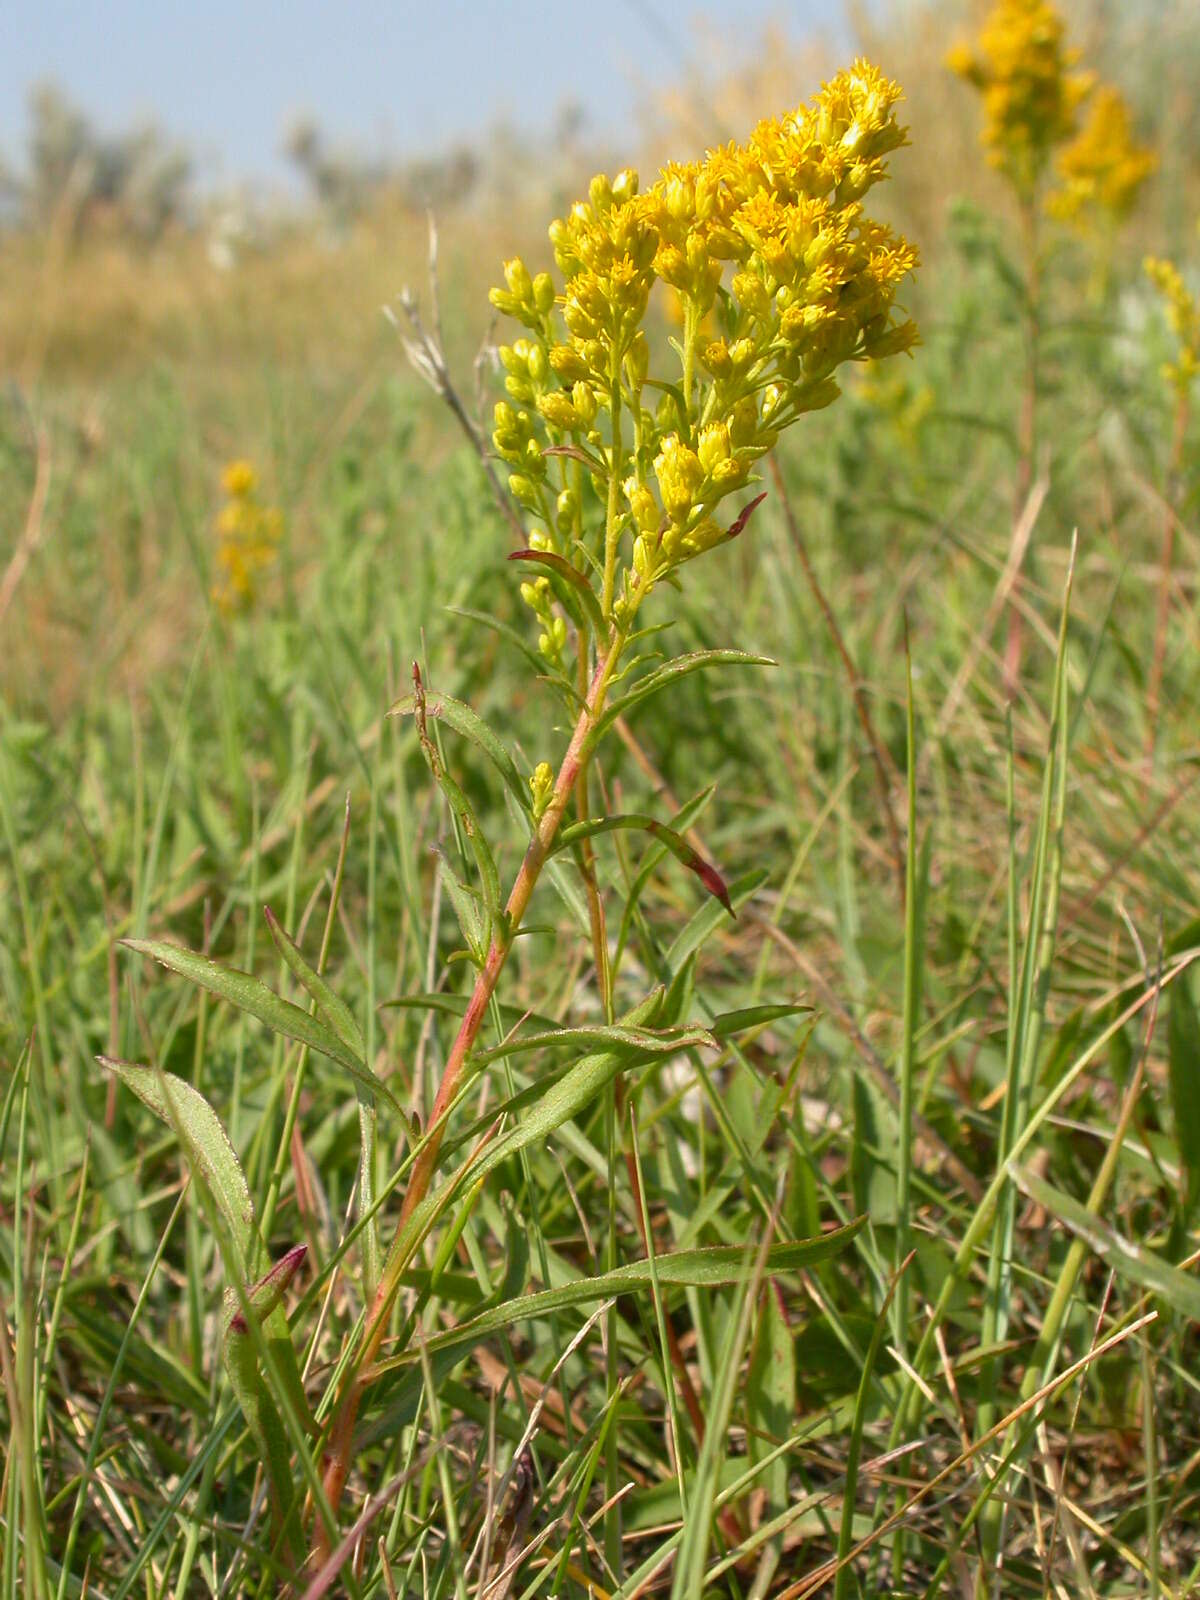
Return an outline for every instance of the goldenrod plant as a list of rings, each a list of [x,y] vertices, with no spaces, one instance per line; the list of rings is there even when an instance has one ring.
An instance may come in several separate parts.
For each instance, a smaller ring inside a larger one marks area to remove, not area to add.
[[[1109,228],[1128,217],[1137,195],[1156,164],[1154,153],[1134,139],[1128,106],[1116,88],[1098,85],[1096,74],[1080,67],[1080,52],[1067,44],[1064,20],[1049,0],[995,0],[975,45],[960,42],[947,54],[946,65],[980,93],[983,113],[981,136],[989,163],[1009,181],[1016,201],[1021,226],[1024,368],[1016,431],[1017,461],[1013,517],[1016,530],[1029,505],[1039,447],[1038,412],[1044,308],[1043,210],[1083,231],[1098,218]],[[1021,654],[1020,612],[1015,604],[1009,608],[1005,668],[1007,693],[1011,699],[1019,689]]]
[[[1103,85],[1091,96],[1084,120],[1076,137],[1058,151],[1055,167],[1059,185],[1048,197],[1047,206],[1053,216],[1085,228],[1094,224],[1094,219],[1115,224],[1127,220],[1146,181],[1157,168],[1156,152],[1140,142],[1134,134],[1130,109],[1123,95],[1112,85]]]
[[[221,485],[226,500],[215,520],[217,543],[215,559],[217,577],[213,587],[213,597],[220,611],[228,616],[252,608],[261,591],[261,578],[276,563],[283,529],[282,514],[278,508],[264,503],[260,497],[258,473],[250,461],[238,459],[228,463],[222,474]]]
[[[538,626],[539,661],[572,725],[565,750],[523,776],[503,740],[466,705],[428,685],[414,665],[412,693],[392,709],[412,723],[474,869],[472,882],[445,876],[473,976],[432,1104],[403,1113],[366,1049],[362,1027],[323,976],[341,883],[340,862],[315,967],[270,913],[267,921],[283,962],[310,997],[310,1011],[282,999],[255,979],[163,942],[131,941],[132,947],[246,1010],[291,1040],[338,1063],[357,1084],[362,1150],[357,1198],[363,1316],[341,1352],[316,1418],[310,1416],[279,1302],[301,1259],[295,1250],[262,1276],[279,1186],[271,1183],[265,1215],[254,1217],[237,1160],[209,1104],[178,1078],[112,1060],[112,1069],[175,1128],[210,1190],[232,1280],[225,1339],[236,1391],[268,1476],[278,1560],[287,1566],[303,1505],[310,1528],[312,1581],[333,1582],[355,1545],[341,1533],[342,1494],[361,1449],[358,1426],[367,1393],[418,1355],[420,1305],[399,1298],[427,1240],[443,1267],[491,1171],[610,1093],[614,1141],[625,1138],[622,1081],[665,1052],[702,1051],[747,1028],[803,1010],[787,1002],[701,1023],[686,1020],[693,955],[682,957],[666,985],[633,995],[610,942],[592,846],[604,834],[643,831],[694,872],[718,908],[685,947],[691,952],[749,890],[727,884],[706,856],[661,817],[607,809],[589,777],[600,743],[623,715],[696,670],[762,660],[735,648],[663,656],[663,626],[687,564],[748,532],[757,468],[784,431],[837,398],[840,368],[910,350],[917,334],[896,296],[917,262],[914,248],[866,209],[905,133],[896,116],[902,91],[867,61],[854,62],[807,104],[690,164],[669,165],[645,190],[632,170],[592,180],[587,198],[549,228],[557,275],[510,260],[491,301],[524,330],[501,354],[508,397],[496,406],[494,448],[507,464],[527,543],[512,554],[535,573],[521,588]],[[545,1034],[504,1028],[490,1045],[481,1038],[499,1019],[497,987],[546,867],[574,858],[583,877],[602,1018]],[[526,834],[523,859],[507,896],[502,895],[496,855],[441,745],[440,729],[460,734],[491,760]],[[561,1054],[551,1082],[513,1100],[510,1117],[472,1128],[461,1109],[465,1093],[496,1063],[538,1046]],[[226,473],[231,535],[260,519],[253,471],[240,463]],[[676,1339],[662,1323],[663,1342],[700,1448],[707,1423]],[[855,1229],[772,1247],[758,1268],[833,1254]],[[378,1128],[382,1118],[405,1132],[409,1149],[381,1186]],[[634,1147],[627,1163],[651,1269],[669,1282],[679,1260],[654,1261]],[[671,293],[682,306],[682,334],[659,347],[655,303]],[[404,1191],[391,1242],[382,1249],[383,1206],[396,1185]],[[621,1567],[620,1525],[610,1506],[604,1531],[608,1563]],[[616,1468],[616,1440],[603,1450],[607,1473]],[[287,1130],[294,1125],[301,1073],[298,1067]]]

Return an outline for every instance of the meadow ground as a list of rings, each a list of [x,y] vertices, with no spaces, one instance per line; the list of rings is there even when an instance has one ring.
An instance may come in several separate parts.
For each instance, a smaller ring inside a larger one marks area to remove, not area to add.
[[[973,107],[931,67],[892,205],[926,250],[909,303],[923,338],[913,357],[845,377],[843,397],[783,438],[754,519],[659,606],[662,656],[729,647],[771,660],[692,673],[632,710],[599,755],[593,784],[609,815],[652,814],[720,866],[738,913],[732,920],[654,836],[620,830],[594,839],[620,1016],[658,982],[718,1042],[629,1057],[622,1081],[556,1111],[585,1047],[568,1039],[482,1063],[450,1127],[451,1152],[545,1118],[436,1229],[411,1266],[363,1413],[341,1529],[362,1515],[358,1560],[294,1590],[379,1595],[1188,1595],[1200,1591],[1200,979],[1197,435],[1160,373],[1174,340],[1140,260],[1147,246],[1194,262],[1198,145],[1168,147],[1131,227],[1104,237],[1045,232],[1035,442],[1023,468],[1020,402],[1030,317],[1017,226],[977,147]],[[385,716],[413,678],[484,717],[525,775],[562,755],[571,728],[539,673],[508,521],[454,417],[411,370],[379,306],[411,281],[430,321],[423,218],[381,207],[336,241],[308,226],[219,274],[196,241],[5,239],[0,474],[7,565],[0,586],[0,1151],[0,1354],[9,1438],[0,1490],[0,1595],[274,1595],[287,1584],[258,1449],[220,1359],[224,1262],[208,1187],[192,1182],[179,1137],[97,1063],[101,1054],[171,1072],[209,1097],[242,1164],[271,1257],[308,1245],[285,1302],[308,1399],[296,1402],[261,1349],[300,1492],[316,1492],[301,1403],[324,1420],[364,1304],[370,1230],[355,1229],[361,1110],[346,1070],[118,943],[162,938],[257,975],[308,1010],[309,996],[262,918],[268,905],[349,1009],[367,1062],[405,1110],[378,1104],[380,1214],[387,1239],[472,976],[457,918],[474,855],[431,775],[412,718]],[[482,1039],[604,1024],[586,900],[564,863],[540,884]],[[469,409],[501,392],[493,363],[474,368],[502,258],[540,238],[541,200],[515,213],[476,208],[441,219],[439,277],[448,359]],[[228,613],[212,603],[223,466],[246,457],[284,531],[250,606]],[[480,745],[442,727],[440,752],[511,882],[525,845],[518,808]],[[946,172],[919,145],[932,101],[957,109]]]

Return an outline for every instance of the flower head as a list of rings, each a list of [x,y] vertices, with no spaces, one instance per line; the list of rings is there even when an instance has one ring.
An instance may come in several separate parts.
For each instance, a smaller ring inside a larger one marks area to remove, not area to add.
[[[1006,174],[1023,196],[1032,197],[1054,151],[1075,135],[1078,109],[1093,87],[1092,75],[1075,70],[1079,54],[1065,46],[1063,21],[1048,0],[997,0],[981,31],[977,49],[958,44],[946,57],[947,66],[981,92],[986,120],[982,135],[990,163]]]
[[[1135,140],[1129,108],[1120,91],[1108,85],[1098,90],[1090,104],[1086,120],[1075,139],[1059,151],[1056,164],[1062,186],[1049,197],[1048,208],[1061,219],[1078,223],[1091,210],[1098,207],[1118,222],[1128,215],[1143,183],[1155,169],[1158,161],[1153,151]]]
[[[1163,366],[1163,375],[1181,397],[1186,395],[1193,380],[1200,371],[1200,305],[1177,267],[1167,260],[1147,256],[1144,265],[1147,273],[1165,300],[1167,322],[1176,339],[1176,358]]]
[[[282,516],[278,509],[261,503],[256,494],[258,478],[254,468],[247,460],[237,460],[229,464],[222,473],[221,484],[227,499],[214,520],[217,543],[215,559],[218,576],[212,594],[220,609],[227,615],[250,608],[256,598],[261,574],[275,562],[282,533]]]
[[[530,542],[603,570],[605,616],[629,616],[659,577],[730,535],[712,515],[722,499],[744,485],[783,427],[836,398],[839,365],[908,350],[916,330],[896,309],[896,294],[918,259],[914,247],[863,209],[870,189],[885,176],[887,157],[906,141],[896,117],[900,88],[867,62],[861,60],[826,83],[810,104],[759,124],[744,143],[721,146],[697,162],[669,164],[645,190],[631,171],[593,179],[587,196],[548,230],[562,287],[512,261],[491,302],[527,330],[501,353],[510,399],[496,408],[495,449],[514,468],[513,491],[537,525]],[[675,370],[654,367],[645,324],[655,293],[680,330]],[[602,558],[587,557],[586,500],[574,492],[582,462],[607,510]],[[621,567],[622,540],[631,539],[630,564]],[[562,513],[562,492],[571,489],[569,516]]]

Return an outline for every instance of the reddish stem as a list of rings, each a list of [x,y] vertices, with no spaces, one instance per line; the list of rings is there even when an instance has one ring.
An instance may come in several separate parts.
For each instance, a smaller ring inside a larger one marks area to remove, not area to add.
[[[410,1174],[398,1227],[399,1234],[427,1193],[435,1171],[444,1129],[445,1115],[458,1092],[467,1062],[514,939],[586,759],[589,740],[603,704],[623,640],[617,636],[595,668],[589,692],[557,776],[552,797],[538,821],[505,908],[505,926],[494,931],[488,952],[446,1063],[433,1106],[427,1138]],[[380,1280],[366,1323],[351,1375],[336,1410],[325,1460],[324,1491],[335,1516],[351,1465],[354,1428],[369,1379],[366,1375],[381,1345],[405,1260],[397,1255],[390,1260]],[[329,1557],[329,1539],[318,1520],[313,1554],[318,1565]]]

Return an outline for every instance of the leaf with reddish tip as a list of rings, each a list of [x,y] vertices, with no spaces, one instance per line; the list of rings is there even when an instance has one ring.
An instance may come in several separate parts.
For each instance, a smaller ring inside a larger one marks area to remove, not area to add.
[[[705,887],[721,904],[732,918],[735,914],[726,884],[718,869],[690,845],[682,835],[654,818],[643,814],[625,814],[606,818],[592,819],[569,826],[560,832],[555,849],[561,849],[603,833],[619,830],[635,830],[647,832],[665,846],[683,865],[696,874]]]
[[[307,1255],[307,1244],[301,1243],[288,1250],[265,1274],[246,1290],[246,1299],[252,1312],[261,1324],[281,1302]],[[226,1332],[245,1335],[248,1331],[245,1313],[235,1291],[231,1290],[226,1292],[230,1307]]]
[[[749,502],[741,511],[728,530],[728,537],[732,539],[737,537],[742,533],[750,518],[759,505],[768,497],[765,490]]]
[[[553,552],[524,548],[508,555],[508,561],[519,561],[541,566],[565,581],[580,598],[595,638],[599,640],[605,636],[606,629],[599,603],[583,572],[563,557]]]

